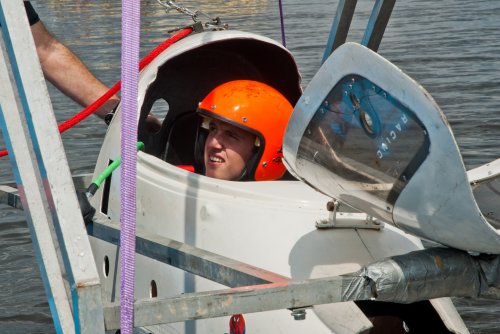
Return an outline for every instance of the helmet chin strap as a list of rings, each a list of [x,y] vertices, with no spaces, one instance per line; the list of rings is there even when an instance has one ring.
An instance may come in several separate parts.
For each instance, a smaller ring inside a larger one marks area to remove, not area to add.
[[[256,146],[254,147],[255,151],[252,156],[247,162],[239,177],[233,180],[234,181],[254,181],[255,179],[255,175],[254,175],[257,168],[257,164],[260,157],[259,151],[260,147]]]
[[[247,177],[248,172],[247,174],[248,169],[247,166],[245,166],[240,176],[232,180],[233,181],[249,181],[249,179]]]

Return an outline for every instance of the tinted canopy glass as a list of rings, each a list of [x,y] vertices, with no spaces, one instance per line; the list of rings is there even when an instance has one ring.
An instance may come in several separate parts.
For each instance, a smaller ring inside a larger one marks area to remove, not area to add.
[[[349,197],[348,204],[359,201],[375,204],[387,211],[394,203],[402,190],[428,154],[429,142],[427,131],[411,110],[369,80],[358,75],[349,75],[340,80],[329,93],[310,121],[301,140],[297,154],[297,166],[302,177],[328,195],[340,199]]]

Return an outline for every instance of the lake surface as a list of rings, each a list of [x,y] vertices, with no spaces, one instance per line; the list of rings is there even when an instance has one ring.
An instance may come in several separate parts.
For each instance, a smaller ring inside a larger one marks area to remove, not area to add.
[[[448,118],[468,169],[500,157],[500,0],[454,0],[407,0],[397,2],[379,50],[381,54],[423,85],[439,104]],[[23,214],[0,204],[0,333],[52,333],[54,330]],[[76,53],[101,80],[111,86],[120,78],[120,2],[115,0],[33,0],[33,4],[48,28]],[[286,43],[296,59],[302,74],[304,88],[319,67],[335,10],[338,1],[316,0],[306,1],[284,0]],[[184,6],[221,17],[232,29],[254,32],[281,41],[278,0],[216,0],[190,1],[179,2]],[[92,172],[106,128],[103,122],[95,117],[91,117],[62,136],[72,172],[76,174]],[[155,0],[142,0],[141,56],[145,55],[168,36],[167,30],[192,23],[189,18],[175,12],[166,13]],[[500,301],[456,299],[455,304],[472,333],[500,333]],[[55,114],[59,122],[80,111],[80,107],[54,89],[49,87]],[[359,0],[356,15],[348,40],[360,41],[374,1]],[[0,160],[0,183],[13,181],[8,159],[4,158]],[[0,148],[6,147],[0,137]]]

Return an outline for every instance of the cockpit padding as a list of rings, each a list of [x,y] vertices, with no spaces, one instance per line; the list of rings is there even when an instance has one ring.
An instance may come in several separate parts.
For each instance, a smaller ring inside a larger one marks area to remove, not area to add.
[[[288,98],[293,106],[301,95],[300,78],[296,63],[288,52],[277,46],[263,41],[247,38],[236,38],[209,43],[186,52],[169,60],[159,67],[156,80],[148,87],[141,110],[138,138],[146,144],[146,152],[173,164],[191,165],[194,161],[194,141],[198,122],[193,115],[199,102],[215,87],[227,81],[242,79],[257,80],[266,83],[280,91]],[[169,110],[162,123],[161,131],[154,134],[148,133],[145,126],[145,120],[156,100],[164,99],[169,104]]]
[[[164,152],[162,156],[162,160],[167,161],[172,164],[177,165],[189,165],[194,166],[195,162],[193,152],[195,143],[197,128],[192,124],[199,124],[199,117],[193,110],[193,112],[180,115],[173,123],[176,126],[173,126],[168,136]]]

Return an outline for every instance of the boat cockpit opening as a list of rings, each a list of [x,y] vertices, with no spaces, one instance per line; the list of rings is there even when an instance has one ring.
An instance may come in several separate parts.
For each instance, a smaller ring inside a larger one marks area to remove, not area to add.
[[[195,112],[199,102],[215,87],[227,81],[242,79],[261,81],[277,89],[294,105],[301,95],[300,76],[296,63],[290,53],[280,46],[262,40],[249,38],[230,38],[206,43],[167,60],[157,68],[156,78],[147,88],[142,106],[138,130],[139,140],[145,142],[146,152],[176,166],[193,166],[196,173],[201,170],[195,159],[195,140],[199,125],[199,117]],[[164,116],[160,130],[155,133],[149,132],[145,122],[149,113],[153,113],[157,117],[162,118],[159,110]]]

